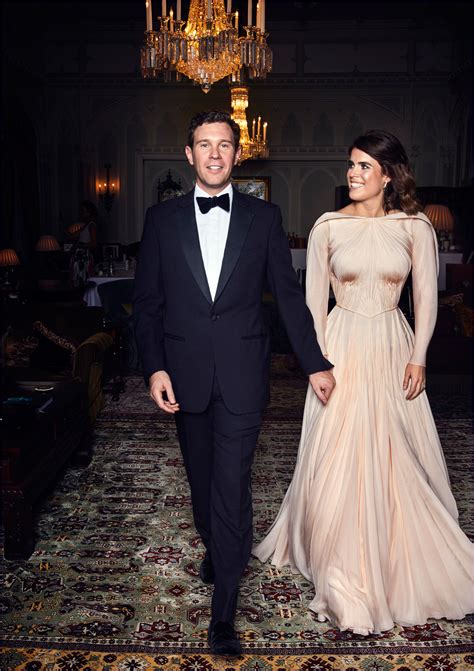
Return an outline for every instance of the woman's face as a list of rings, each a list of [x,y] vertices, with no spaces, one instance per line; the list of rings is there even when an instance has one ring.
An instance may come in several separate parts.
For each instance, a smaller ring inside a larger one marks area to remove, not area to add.
[[[385,185],[390,181],[389,177],[383,174],[382,168],[378,162],[368,154],[354,147],[351,153],[348,163],[347,178],[349,189],[349,196],[353,201],[360,202],[364,202],[378,199],[383,200],[383,190]]]

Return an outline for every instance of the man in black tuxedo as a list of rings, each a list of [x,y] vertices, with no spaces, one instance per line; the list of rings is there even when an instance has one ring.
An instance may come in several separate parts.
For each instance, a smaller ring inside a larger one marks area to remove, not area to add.
[[[291,258],[278,207],[235,190],[231,184],[231,172],[240,157],[239,128],[228,113],[215,111],[197,114],[191,121],[186,155],[196,174],[196,188],[187,194],[148,209],[135,278],[133,317],[137,344],[152,398],[163,411],[174,414],[183,458],[191,490],[194,521],[206,549],[199,575],[205,583],[215,582],[208,642],[215,654],[240,654],[241,648],[234,626],[239,582],[250,556],[252,539],[251,467],[264,409],[269,397],[270,340],[262,308],[263,287],[268,286],[277,302],[295,352],[318,398],[326,404],[335,383],[330,364],[323,356],[318,345],[311,316],[291,264]]]

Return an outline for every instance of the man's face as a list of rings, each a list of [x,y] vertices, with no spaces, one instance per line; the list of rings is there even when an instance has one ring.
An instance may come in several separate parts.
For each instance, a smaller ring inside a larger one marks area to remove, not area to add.
[[[188,161],[194,167],[197,185],[210,195],[215,195],[222,191],[230,183],[233,166],[239,161],[241,150],[240,146],[236,149],[234,145],[234,138],[231,127],[226,122],[215,122],[202,124],[195,130],[193,147],[186,146],[185,150]]]

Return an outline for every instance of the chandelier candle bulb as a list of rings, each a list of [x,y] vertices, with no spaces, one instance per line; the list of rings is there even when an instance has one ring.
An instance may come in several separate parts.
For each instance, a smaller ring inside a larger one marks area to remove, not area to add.
[[[235,30],[238,31],[238,25],[239,13],[240,12],[236,11],[235,16]]]
[[[256,26],[258,30],[260,27],[260,2],[257,2],[256,11]]]
[[[227,0],[227,14],[231,14],[231,8],[232,0]]]
[[[173,19],[174,15],[172,7],[170,10],[170,24],[169,22],[170,28],[170,32],[173,32],[174,28],[174,23]]]
[[[249,27],[250,26],[252,25],[252,0],[248,0],[248,19],[247,23]]]
[[[166,0],[162,0],[162,17],[166,17],[167,13],[166,12]]]
[[[264,122],[263,127],[263,141],[266,142],[267,130],[267,122]]]
[[[181,0],[177,0],[177,6],[176,15],[177,21],[181,21]]]
[[[152,7],[151,0],[146,0],[146,19],[147,31],[152,31],[153,27],[152,16]]]
[[[208,20],[212,20],[212,0],[208,0],[207,5],[207,18]]]
[[[252,122],[252,140],[256,139],[255,138],[255,130],[256,122],[255,117]]]
[[[261,7],[260,8],[260,26],[262,33],[265,33],[265,0],[260,0]]]
[[[260,139],[261,125],[261,118],[259,115],[257,125],[257,139]]]

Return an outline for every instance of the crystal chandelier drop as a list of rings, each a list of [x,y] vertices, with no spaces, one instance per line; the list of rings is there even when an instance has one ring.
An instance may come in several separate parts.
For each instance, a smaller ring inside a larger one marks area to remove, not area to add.
[[[269,154],[267,139],[267,122],[262,122],[260,115],[257,120],[253,119],[251,132],[249,133],[246,111],[248,104],[249,91],[247,87],[243,86],[236,86],[230,88],[231,94],[232,119],[240,126],[240,134],[241,156],[239,164],[248,159],[267,158]]]
[[[199,83],[205,93],[209,92],[213,83],[231,75],[236,75],[243,67],[250,78],[263,78],[270,72],[272,64],[272,53],[266,41],[268,35],[265,31],[265,0],[259,0],[256,7],[255,25],[252,24],[252,0],[248,0],[248,25],[244,25],[245,35],[239,38],[239,13],[231,11],[231,0],[227,0],[227,12],[223,0],[190,0],[190,7],[187,21],[181,20],[181,0],[176,0],[176,18],[172,8],[167,16],[166,0],[162,0],[162,14],[159,18],[159,30],[153,30],[153,25],[151,0],[146,0],[147,29],[145,35],[145,44],[141,50],[141,72],[144,79],[155,79],[162,73],[166,82],[174,78],[179,81],[181,74]]]

